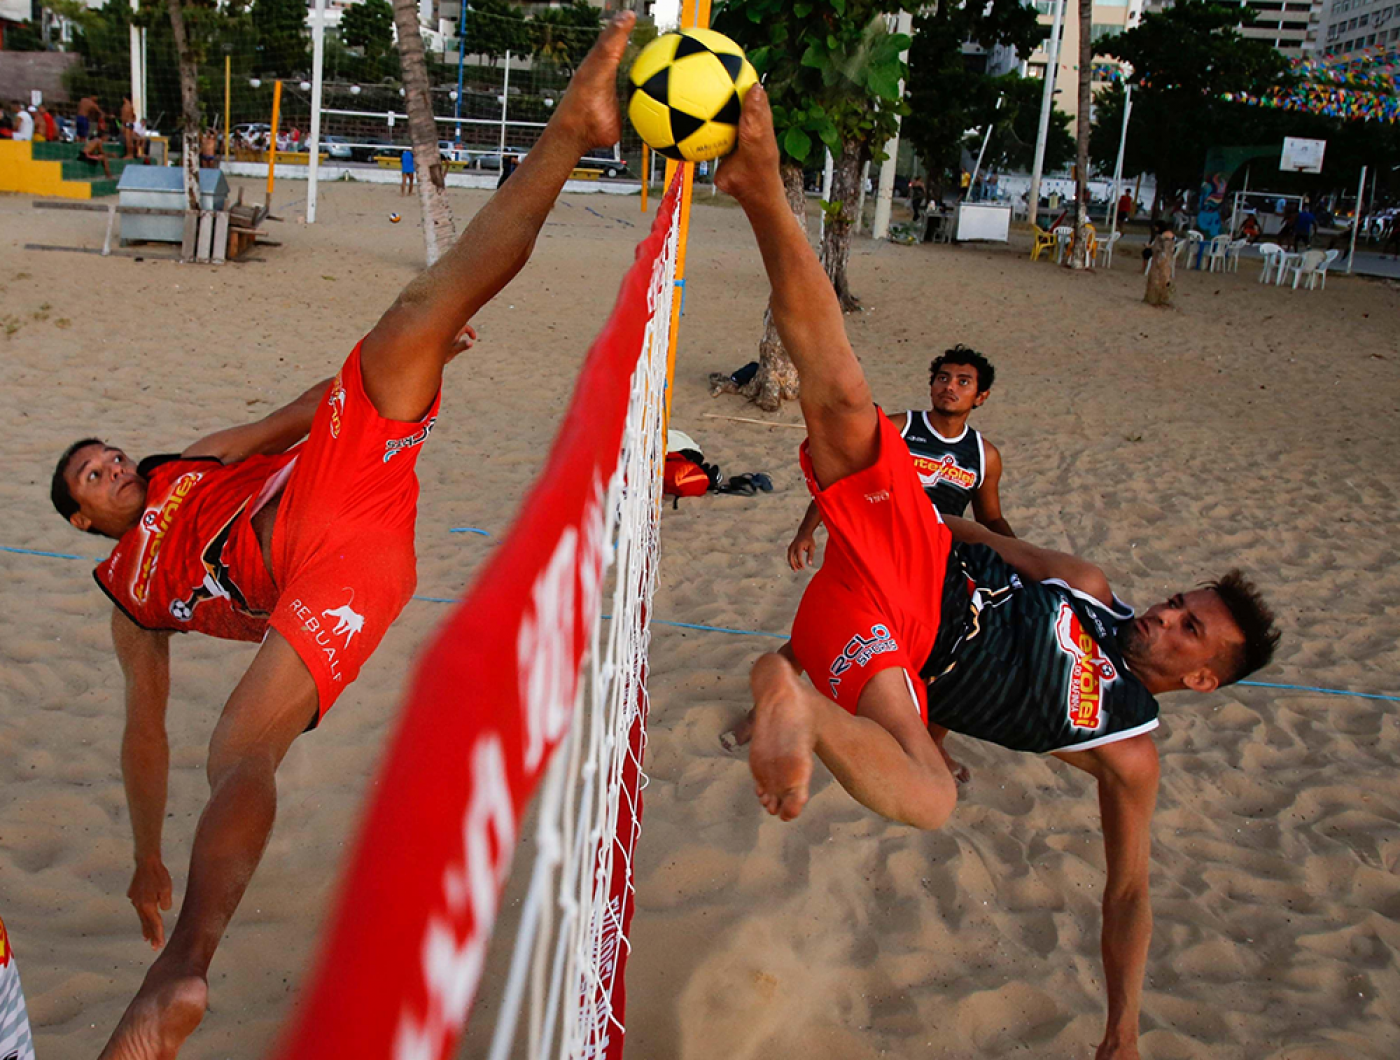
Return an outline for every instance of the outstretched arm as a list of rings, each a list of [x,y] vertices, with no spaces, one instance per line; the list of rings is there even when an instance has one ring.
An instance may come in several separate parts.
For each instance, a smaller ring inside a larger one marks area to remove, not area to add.
[[[1078,557],[1033,545],[1023,540],[1000,534],[976,522],[947,515],[944,519],[956,541],[985,544],[995,550],[1001,558],[1025,578],[1036,581],[1056,579],[1111,606],[1113,597],[1107,578],[1101,569],[1088,561]]]
[[[466,323],[510,281],[528,261],[539,232],[566,180],[586,150],[620,140],[621,120],[616,97],[616,72],[636,15],[625,11],[612,19],[570,81],[569,87],[538,142],[490,200],[479,210],[455,245],[408,285],[362,343],[361,356],[366,392],[382,416],[399,420],[417,420],[430,405],[440,385],[442,366],[456,354],[458,340]]]
[[[795,535],[787,550],[787,558],[792,570],[801,570],[816,563],[816,548],[814,535],[816,528],[822,524],[820,511],[815,501],[811,500]]]
[[[181,455],[186,458],[213,457],[226,464],[233,463],[253,455],[281,453],[297,443],[309,432],[316,409],[332,381],[328,378],[318,382],[293,401],[253,423],[225,429],[205,437],[189,446]]]
[[[1154,741],[1146,734],[1090,751],[1058,756],[1097,777],[1107,864],[1101,944],[1107,991],[1107,1018],[1104,1038],[1097,1050],[1096,1060],[1137,1060],[1141,996],[1152,929],[1152,915],[1149,895],[1150,827],[1159,781],[1159,761]]]
[[[140,919],[143,937],[156,949],[164,944],[164,928],[160,910],[172,908],[172,884],[161,854],[162,830],[167,794],[169,751],[165,723],[169,686],[168,633],[143,630],[114,606],[111,625],[114,646],[124,674],[126,719],[121,748],[121,767],[133,833],[135,868],[128,895]]]
[[[878,415],[866,379],[847,339],[841,310],[833,288],[802,228],[786,203],[768,99],[761,85],[754,85],[744,98],[736,150],[721,163],[715,184],[738,201],[745,212],[756,237],[771,287],[770,307],[775,324],[800,376],[802,410],[807,427],[813,470],[823,488],[874,463],[878,450]]]
[[[985,445],[986,455],[986,465],[982,484],[972,496],[973,511],[977,522],[997,534],[1010,537],[1016,536],[1002,513],[999,492],[999,483],[1003,468],[999,450],[988,441]]]

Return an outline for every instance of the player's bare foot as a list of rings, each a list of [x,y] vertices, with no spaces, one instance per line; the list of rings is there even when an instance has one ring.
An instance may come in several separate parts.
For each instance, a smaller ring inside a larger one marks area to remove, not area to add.
[[[787,821],[798,817],[808,800],[816,733],[807,690],[802,687],[799,676],[787,660],[776,654],[768,654],[758,659],[751,674],[751,685],[755,700],[752,721],[749,763],[759,801],[769,813]]]
[[[559,120],[582,144],[582,150],[618,142],[621,137],[621,118],[617,98],[616,78],[618,67],[637,16],[630,10],[614,16],[604,28],[582,63],[575,72],[560,103],[557,115]]]
[[[150,976],[128,1008],[98,1060],[173,1060],[183,1042],[195,1029],[203,1018],[207,1004],[207,983],[204,978],[192,975],[154,981]]]
[[[740,121],[737,128],[737,143],[734,151],[722,161],[716,173],[715,183],[718,188],[733,197],[742,205],[761,203],[776,196],[781,200],[784,195],[772,115],[767,95],[761,85],[754,85],[745,96]]]
[[[754,711],[751,710],[734,728],[721,734],[719,738],[722,748],[726,751],[732,753],[739,748],[748,744],[752,740]]]

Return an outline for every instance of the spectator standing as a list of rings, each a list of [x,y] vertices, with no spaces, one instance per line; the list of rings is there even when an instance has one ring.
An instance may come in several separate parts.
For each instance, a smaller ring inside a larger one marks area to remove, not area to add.
[[[22,104],[15,104],[14,109],[14,126],[13,139],[19,141],[32,141],[34,132],[34,120]]]
[[[401,183],[400,192],[401,196],[413,194],[416,172],[414,155],[411,149],[406,149],[401,152],[400,158],[401,162]]]
[[[1313,233],[1316,226],[1316,218],[1305,199],[1298,214],[1294,217],[1293,230],[1293,248],[1295,252],[1306,250],[1310,247]]]

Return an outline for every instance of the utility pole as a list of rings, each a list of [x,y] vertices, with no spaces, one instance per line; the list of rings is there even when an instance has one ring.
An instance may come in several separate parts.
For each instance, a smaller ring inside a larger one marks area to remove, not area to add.
[[[1034,225],[1038,220],[1038,207],[1043,165],[1058,68],[1059,52],[1065,0],[1055,0],[1054,14],[1047,58],[1037,139],[1028,198],[1028,218]],[[1085,27],[1080,27],[1080,32],[1089,32]]]

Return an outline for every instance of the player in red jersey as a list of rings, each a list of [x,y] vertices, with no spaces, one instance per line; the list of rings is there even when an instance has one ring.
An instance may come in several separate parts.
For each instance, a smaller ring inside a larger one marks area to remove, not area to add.
[[[73,526],[118,540],[95,576],[113,601],[112,636],[127,683],[122,765],[135,843],[136,868],[129,892],[147,940],[161,951],[102,1054],[103,1058],[172,1057],[205,1014],[209,963],[267,843],[276,810],[275,771],[294,738],[319,722],[374,648],[414,590],[413,528],[418,487],[413,463],[435,420],[443,366],[475,338],[467,322],[522,269],[558,193],[585,150],[621,138],[614,78],[635,16],[616,16],[575,75],[553,118],[509,182],[478,212],[457,244],[409,285],[346,361],[337,376],[259,422],[210,435],[178,455],[134,464],[120,449],[87,438],[62,455],[52,483],[55,506]],[[171,880],[160,856],[169,756],[164,719],[169,685],[169,633],[183,629],[263,643],[225,705],[210,744],[207,771],[211,793],[197,827],[183,905],[167,942],[160,910],[171,908]]]

